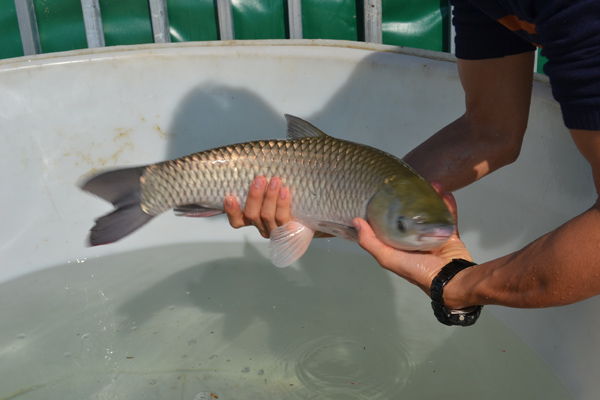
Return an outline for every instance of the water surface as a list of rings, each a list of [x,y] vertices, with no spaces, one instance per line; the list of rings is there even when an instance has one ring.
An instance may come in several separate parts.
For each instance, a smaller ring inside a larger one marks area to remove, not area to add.
[[[427,299],[418,289],[382,269],[367,255],[311,249],[296,265],[283,269],[275,268],[265,256],[267,246],[246,244],[202,244],[176,245],[90,259],[77,259],[0,285],[0,399],[36,400],[41,399],[79,400],[84,399],[196,400],[204,398],[235,399],[416,399],[572,399],[564,387],[537,356],[485,309],[477,325],[469,328],[448,328],[436,322]]]

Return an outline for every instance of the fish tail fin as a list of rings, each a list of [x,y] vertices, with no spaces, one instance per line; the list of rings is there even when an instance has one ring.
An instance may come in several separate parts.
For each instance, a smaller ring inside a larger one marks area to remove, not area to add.
[[[89,244],[95,246],[115,242],[136,230],[152,219],[154,217],[144,212],[140,205],[141,197],[141,188],[140,179],[146,167],[131,168],[109,171],[93,177],[81,186],[82,189],[98,196],[112,203],[117,209],[111,213],[97,219],[96,224],[90,231]]]
[[[94,246],[112,243],[117,241],[135,231],[154,217],[144,212],[139,204],[134,204],[121,207],[111,213],[97,219],[95,226],[91,229],[89,239],[89,245]]]

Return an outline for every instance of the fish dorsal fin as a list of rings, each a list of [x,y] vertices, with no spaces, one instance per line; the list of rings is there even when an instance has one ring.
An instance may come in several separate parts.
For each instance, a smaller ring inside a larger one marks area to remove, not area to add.
[[[300,118],[288,114],[284,114],[287,121],[287,137],[290,139],[298,139],[310,137],[327,137],[329,136],[322,131],[306,121]]]

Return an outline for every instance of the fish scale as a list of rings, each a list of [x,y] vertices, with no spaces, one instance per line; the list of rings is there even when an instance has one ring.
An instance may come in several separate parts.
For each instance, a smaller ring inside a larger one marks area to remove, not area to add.
[[[250,183],[260,174],[268,180],[276,175],[290,191],[294,199],[292,213],[318,218],[326,215],[334,218],[336,222],[348,224],[357,213],[364,213],[365,203],[385,180],[391,178],[390,171],[398,172],[398,160],[373,148],[329,137],[311,138],[304,139],[259,141],[238,144],[201,152],[176,160],[150,165],[143,174],[142,197],[142,208],[148,214],[157,215],[171,208],[189,204],[197,204],[207,208],[222,209],[224,196],[234,196],[243,208]],[[339,189],[344,195],[331,195]],[[375,163],[371,162],[372,157],[376,159]]]

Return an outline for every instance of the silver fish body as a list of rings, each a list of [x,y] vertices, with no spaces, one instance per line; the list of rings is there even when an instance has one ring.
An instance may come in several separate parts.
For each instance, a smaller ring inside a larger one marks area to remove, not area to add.
[[[272,259],[277,266],[285,266],[299,258],[305,251],[316,230],[352,240],[358,238],[351,221],[357,217],[365,218],[374,225],[374,230],[383,236],[382,240],[395,247],[410,250],[425,250],[442,244],[452,231],[452,220],[446,207],[430,185],[398,158],[375,148],[331,137],[301,119],[287,115],[289,139],[256,141],[231,145],[196,153],[177,159],[141,167],[112,171],[96,176],[86,183],[83,188],[113,203],[118,209],[112,213],[99,219],[91,232],[90,243],[94,245],[113,242],[130,233],[154,217],[172,208],[181,216],[206,217],[222,213],[224,197],[233,195],[243,209],[250,185],[256,176],[278,177],[292,195],[291,214],[293,221],[271,233]],[[398,217],[427,228],[412,234],[411,239],[405,243],[391,238],[395,234],[408,238],[407,232],[386,232],[400,229]],[[395,202],[400,205],[399,211],[390,211],[387,205]],[[423,221],[423,215],[430,216],[428,221]],[[427,238],[434,240],[425,241],[418,239]]]

